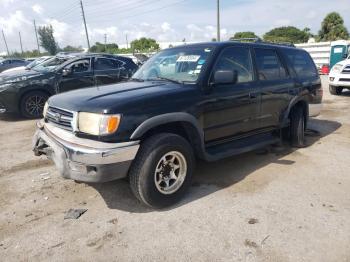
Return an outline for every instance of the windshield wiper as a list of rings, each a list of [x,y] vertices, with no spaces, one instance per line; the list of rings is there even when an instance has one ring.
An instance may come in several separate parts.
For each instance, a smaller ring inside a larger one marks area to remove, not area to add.
[[[158,77],[149,79],[147,79],[151,81],[158,80],[162,80],[171,82],[173,83],[182,84],[185,82],[169,78],[163,77]]]
[[[130,78],[129,81],[142,82],[146,81],[145,80],[137,78]]]

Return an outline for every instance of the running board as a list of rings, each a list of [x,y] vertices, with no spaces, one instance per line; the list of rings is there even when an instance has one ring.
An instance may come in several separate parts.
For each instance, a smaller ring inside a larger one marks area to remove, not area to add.
[[[279,143],[281,138],[274,136],[270,133],[264,133],[266,134],[261,134],[237,140],[230,142],[209,147],[206,148],[206,161],[214,161],[225,158],[240,154],[261,148],[269,145]]]

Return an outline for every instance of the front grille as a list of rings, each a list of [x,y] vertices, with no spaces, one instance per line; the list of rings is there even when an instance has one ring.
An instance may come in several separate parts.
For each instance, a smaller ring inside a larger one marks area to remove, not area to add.
[[[350,78],[340,78],[339,81],[344,82],[350,82]]]
[[[73,119],[73,113],[69,111],[64,110],[53,107],[49,107],[46,114],[45,119],[47,122],[52,123],[57,126],[70,131],[73,131],[72,123]]]
[[[346,66],[343,70],[342,73],[349,74],[350,74],[350,66]]]

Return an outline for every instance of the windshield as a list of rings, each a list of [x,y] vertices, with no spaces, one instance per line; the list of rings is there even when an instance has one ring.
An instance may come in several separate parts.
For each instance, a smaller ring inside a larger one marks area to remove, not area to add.
[[[47,56],[46,58],[39,58],[33,61],[26,66],[26,67],[30,69],[38,65],[46,60],[48,60]]]
[[[63,63],[68,60],[68,57],[54,57],[52,58],[47,60],[41,63],[40,63],[32,68],[33,70],[41,72],[49,72],[54,70],[55,68]]]
[[[195,47],[191,46],[185,46],[180,48],[168,49],[160,52],[152,57],[133,75],[133,79],[142,80],[166,80],[180,82],[196,82],[202,70],[202,68],[211,54],[214,48],[211,46],[199,46]]]

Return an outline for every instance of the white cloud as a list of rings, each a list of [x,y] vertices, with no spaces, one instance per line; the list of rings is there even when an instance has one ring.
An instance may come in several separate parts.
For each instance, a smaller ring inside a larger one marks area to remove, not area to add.
[[[13,4],[15,0],[0,0],[0,5],[8,6],[9,4]]]
[[[46,25],[52,25],[54,32],[54,36],[56,40],[56,41],[61,42],[65,40],[67,35],[69,36],[69,32],[70,27],[67,23],[58,21],[59,20],[53,19],[45,19]]]
[[[36,4],[32,6],[32,10],[36,13],[38,14],[42,14],[43,10],[43,8],[38,4]]]
[[[16,11],[13,13],[9,14],[9,16],[7,17],[0,17],[0,26],[6,33],[11,34],[18,30],[22,29],[25,25],[31,24],[31,22],[23,15],[22,11]]]

